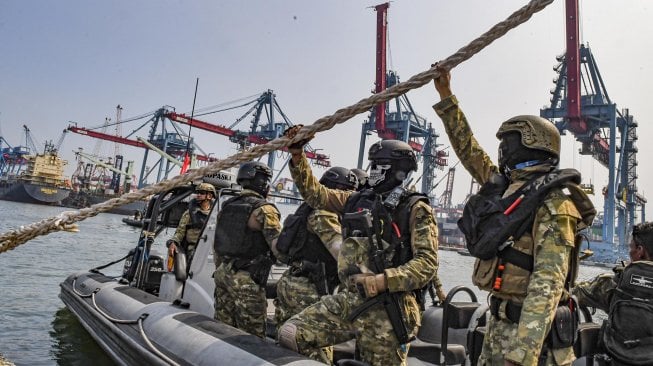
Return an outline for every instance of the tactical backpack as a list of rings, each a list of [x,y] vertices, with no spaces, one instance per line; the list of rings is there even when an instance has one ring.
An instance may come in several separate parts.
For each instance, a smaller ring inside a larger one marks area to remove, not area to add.
[[[626,266],[621,274],[616,276],[617,286],[611,298],[608,319],[604,322],[602,332],[602,341],[608,354],[618,361],[631,365],[650,365],[653,361],[653,262],[647,261],[637,261]]]
[[[470,197],[458,222],[458,226],[465,236],[467,248],[471,255],[482,260],[487,260],[500,256],[508,254],[511,248],[505,244],[512,240],[517,240],[531,227],[534,220],[536,211],[550,191],[555,188],[568,188],[570,197],[580,212],[583,219],[583,224],[589,226],[596,213],[595,209],[587,197],[578,186],[580,182],[580,173],[574,169],[552,170],[554,171],[537,176],[524,184],[520,189],[506,197],[502,197],[508,186],[507,179],[497,174],[481,187],[478,193]]]

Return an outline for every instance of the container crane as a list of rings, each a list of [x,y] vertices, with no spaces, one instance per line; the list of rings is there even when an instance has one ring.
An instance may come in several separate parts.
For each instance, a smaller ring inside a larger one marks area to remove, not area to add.
[[[578,0],[566,0],[566,54],[556,57],[557,63],[553,70],[559,75],[554,79],[555,87],[551,92],[550,106],[540,110],[540,116],[551,120],[563,135],[567,130],[582,144],[580,154],[589,155],[608,169],[608,185],[605,191],[603,241],[612,243],[614,251],[627,246],[626,235],[633,227],[636,217],[635,211],[638,205],[641,209],[641,220],[645,221],[645,210],[646,199],[639,194],[636,182],[637,176],[637,123],[628,109],[618,110],[616,104],[609,97],[595,59],[589,47],[579,43]],[[619,220],[615,228],[615,214]],[[617,234],[618,242],[613,239]]]
[[[436,169],[443,170],[447,163],[448,153],[438,149],[437,139],[439,136],[425,118],[416,114],[406,95],[402,95],[389,102],[380,103],[372,109],[369,120],[363,121],[357,167],[363,169],[363,159],[366,149],[366,139],[373,131],[382,139],[396,139],[404,141],[412,147],[422,162],[423,169],[421,191],[429,195],[435,186]],[[386,71],[387,53],[386,49],[387,33],[387,11],[390,3],[384,3],[374,7],[377,14],[376,31],[376,70],[375,93],[381,92],[387,88],[399,83],[399,75],[394,71]]]
[[[37,147],[41,145],[36,143],[34,140],[35,139],[32,135],[30,129],[25,125],[23,125],[24,133],[25,137],[26,145],[30,150],[29,152],[32,154],[38,154],[40,149]]]
[[[145,185],[149,174],[154,171],[157,166],[159,167],[157,181],[167,177],[170,172],[175,165],[171,165],[169,161],[162,157],[155,163],[154,168],[147,172],[145,170],[148,159],[148,153],[150,149],[146,144],[135,139],[128,138],[139,130],[138,129],[126,137],[112,135],[86,128],[76,126],[76,123],[72,122],[67,129],[72,132],[95,138],[109,141],[120,144],[141,148],[146,150],[143,161],[141,173],[139,178],[138,187],[141,188]],[[165,124],[158,123],[162,116],[155,113],[155,117],[147,122],[156,121],[151,126],[148,141],[155,146],[171,155],[181,157],[185,151],[186,145],[186,140],[178,133],[170,131]],[[213,161],[217,159],[202,155],[195,155],[196,159],[203,162]],[[160,130],[156,127],[160,125]]]
[[[187,145],[191,146],[190,153],[200,162],[210,162],[218,159],[199,154],[195,155],[194,150],[198,147],[192,142],[192,138],[184,134],[177,123],[189,125],[195,128],[226,136],[233,142],[243,149],[254,144],[264,144],[280,136],[286,127],[293,125],[281,109],[272,90],[267,90],[255,99],[240,106],[252,105],[247,112],[240,117],[229,127],[210,123],[175,112],[174,108],[167,106],[162,107],[151,114],[151,118],[137,129],[125,137],[111,135],[91,129],[79,127],[74,122],[67,128],[72,132],[145,149],[144,157],[138,184],[139,188],[143,186],[148,176],[158,167],[157,181],[167,178],[171,170],[177,167],[176,161],[183,157],[186,152]],[[325,167],[330,166],[329,157],[308,146],[305,155],[317,165]],[[176,159],[170,160],[162,154],[152,169],[145,171],[152,144],[167,155]],[[130,139],[135,133],[146,125],[150,126],[148,137],[141,141]],[[250,131],[242,131],[233,129],[237,124],[250,115],[252,116]],[[274,168],[275,154],[268,154],[268,165]],[[275,122],[275,114],[281,115],[283,122]],[[219,110],[200,114],[204,115],[220,112]],[[148,141],[149,146],[143,142]],[[266,116],[268,121],[263,121]],[[238,107],[229,107],[233,109]]]
[[[241,116],[229,127],[213,124],[172,111],[163,111],[162,115],[173,121],[191,126],[200,129],[228,137],[230,141],[238,145],[241,150],[253,145],[266,143],[281,136],[286,127],[294,126],[281,109],[272,90],[267,90],[260,95],[254,100],[243,105],[253,104],[246,113]],[[317,153],[317,149],[307,146],[305,151],[307,158],[315,162],[315,164],[324,167],[330,167],[329,157],[321,153]],[[233,128],[250,114],[252,115],[251,123],[249,131],[244,131],[234,130]],[[268,166],[274,170],[275,160],[275,154],[268,154]],[[275,117],[275,112],[279,114],[282,118],[281,122],[276,122]],[[265,114],[267,121],[262,120]]]

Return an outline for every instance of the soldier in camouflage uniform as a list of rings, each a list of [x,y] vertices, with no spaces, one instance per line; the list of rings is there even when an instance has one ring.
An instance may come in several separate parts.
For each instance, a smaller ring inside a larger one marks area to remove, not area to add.
[[[368,184],[369,174],[364,170],[356,168],[351,169],[351,170],[356,176],[359,182],[357,190],[359,191],[370,188]]]
[[[270,269],[275,260],[276,250],[276,241],[281,231],[280,214],[275,205],[266,201],[273,172],[265,164],[258,162],[248,162],[241,166],[237,175],[237,182],[243,189],[239,195],[224,202],[217,219],[214,246],[216,269],[214,274],[215,288],[215,318],[222,322],[263,338],[265,337],[267,306],[265,288]]]
[[[549,349],[546,340],[557,308],[561,301],[566,301],[569,295],[565,289],[566,278],[570,267],[577,267],[577,261],[572,261],[575,245],[575,233],[585,223],[573,201],[558,188],[553,188],[537,210],[531,231],[526,231],[513,245],[515,249],[533,257],[532,272],[508,262],[503,270],[499,290],[494,289],[495,274],[500,270],[496,258],[488,260],[476,260],[473,277],[474,284],[491,293],[491,307],[494,311],[488,322],[482,353],[479,360],[479,365],[569,365],[575,358],[572,347]],[[503,197],[515,192],[533,177],[551,171],[558,163],[560,147],[560,134],[551,122],[536,116],[517,116],[503,123],[496,136],[501,140],[499,148],[499,166],[494,164],[487,153],[480,147],[471,130],[467,120],[450,88],[448,70],[440,69],[441,75],[433,81],[442,100],[433,107],[442,120],[451,144],[462,164],[477,182],[482,185],[489,181],[494,175],[501,174],[508,179],[509,185]]]
[[[361,360],[373,365],[405,365],[408,348],[407,342],[400,342],[391,323],[390,315],[381,303],[374,303],[376,296],[395,293],[399,295],[399,314],[409,335],[415,335],[421,320],[420,306],[413,292],[422,288],[430,281],[437,278],[437,226],[430,207],[421,196],[408,194],[400,199],[396,208],[383,218],[382,246],[388,250],[390,243],[397,244],[397,236],[401,236],[412,255],[400,265],[386,267],[382,272],[374,273],[370,257],[369,238],[354,232],[343,233],[345,237],[338,260],[338,273],[341,283],[345,288],[337,294],[324,296],[319,301],[288,320],[280,329],[278,338],[280,345],[326,363],[331,362],[321,351],[322,347],[333,345],[355,338]],[[330,189],[319,183],[312,173],[301,146],[304,141],[289,147],[292,157],[290,169],[293,178],[303,198],[313,207],[343,214],[343,231],[347,226],[346,214],[366,210],[362,207],[371,204],[375,222],[382,209],[373,204],[389,197],[389,193],[401,185],[409,172],[417,168],[416,159],[411,147],[406,143],[394,140],[376,142],[370,148],[369,158],[372,162],[369,183],[372,188],[358,192],[346,192]],[[361,304],[374,304],[365,311],[359,313]],[[286,135],[293,138],[297,130],[290,130]],[[406,197],[419,197],[415,201]]]
[[[571,292],[576,296],[580,305],[597,308],[607,312],[610,304],[613,293],[617,285],[614,278],[621,274],[625,268],[622,264],[613,269],[613,273],[604,273],[589,281],[578,282]],[[653,230],[653,222],[646,222],[634,226],[632,238],[629,244],[629,254],[631,262],[642,261],[653,261]]]
[[[572,290],[580,305],[601,309],[609,315],[601,327],[599,344],[581,345],[589,354],[598,354],[594,359],[596,364],[617,366],[626,365],[650,365],[653,355],[651,347],[653,336],[653,284],[653,221],[634,225],[632,232],[632,238],[629,244],[629,255],[631,262],[625,267],[623,263],[613,268],[613,273],[604,273],[591,280],[578,283]]]
[[[294,214],[287,218],[277,245],[279,251],[289,258],[289,269],[285,271],[277,283],[277,297],[274,302],[275,308],[275,320],[278,328],[293,315],[297,314],[307,307],[319,301],[320,297],[332,293],[339,283],[337,272],[337,260],[342,242],[342,236],[339,215],[330,211],[314,209],[304,202]],[[341,167],[333,167],[326,171],[320,179],[320,183],[331,189],[337,189],[345,191],[352,191],[356,189],[358,184],[356,176],[348,169]],[[324,350],[328,358],[332,360],[332,351],[330,347]]]
[[[289,258],[289,269],[283,273],[277,284],[277,297],[275,301],[275,318],[277,326],[281,326],[285,321],[305,308],[319,300],[321,296],[331,293],[338,284],[337,269],[337,260],[342,242],[342,236],[339,215],[333,212],[311,208],[307,203],[303,203],[298,209],[286,222],[277,246],[279,251]],[[333,167],[326,171],[319,182],[329,188],[350,191],[355,190],[358,184],[356,176],[347,169],[342,167]],[[300,228],[288,227],[296,220],[298,224],[306,223]],[[293,237],[283,235],[294,231]],[[323,266],[324,273],[320,273]]]
[[[188,264],[192,260],[199,237],[199,236],[211,210],[216,193],[214,186],[208,183],[200,183],[195,189],[196,197],[190,201],[188,210],[183,213],[173,237],[166,242],[168,249],[168,256],[173,257],[179,246],[185,251]]]

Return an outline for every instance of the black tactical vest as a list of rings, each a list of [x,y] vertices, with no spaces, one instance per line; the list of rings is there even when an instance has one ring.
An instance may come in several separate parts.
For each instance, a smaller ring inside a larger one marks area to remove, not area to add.
[[[390,248],[388,248],[386,268],[393,268],[401,265],[412,259],[411,236],[409,221],[412,208],[419,200],[429,204],[428,198],[424,194],[412,192],[405,193],[394,210],[389,209],[383,202],[381,195],[376,194],[372,189],[367,189],[351,195],[345,204],[344,213],[351,213],[359,212],[366,209],[371,211],[372,215],[373,229],[372,235],[390,244]],[[354,237],[368,237],[368,228],[362,226],[360,221],[351,221],[342,217],[343,238]]]
[[[294,214],[288,216],[284,222],[284,225],[277,243],[277,248],[281,253],[285,254],[290,258],[290,262],[306,260],[314,263],[321,262],[325,264],[325,269],[327,280],[334,287],[333,283],[337,283],[337,261],[336,261],[317,235],[309,231],[307,226],[308,216],[315,210],[306,203],[303,203]]]
[[[242,195],[231,198],[224,203],[217,219],[214,246],[215,253],[221,256],[246,259],[253,259],[263,254],[267,254],[270,250],[261,231],[254,231],[249,228],[247,224],[251,213],[257,208],[269,203],[264,199],[259,197],[247,195]]]
[[[208,213],[203,213],[197,200],[193,199],[189,205],[189,210],[190,220],[186,227],[188,229],[202,229],[205,223],[208,218]]]
[[[284,222],[282,231],[277,243],[277,247],[280,252],[289,256],[291,261],[307,260],[313,262],[319,261],[325,263],[328,274],[337,272],[337,265],[336,261],[317,235],[309,231],[307,225],[308,216],[315,210],[306,203],[303,203],[294,214],[288,216]]]

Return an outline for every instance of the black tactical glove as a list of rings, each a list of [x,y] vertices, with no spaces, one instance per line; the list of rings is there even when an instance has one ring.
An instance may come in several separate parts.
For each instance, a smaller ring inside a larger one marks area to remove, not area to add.
[[[289,152],[293,154],[302,152],[304,147],[314,136],[312,133],[310,136],[297,142],[293,143],[287,147]],[[301,129],[304,125],[298,124],[299,125],[292,126],[286,129],[283,133],[284,136],[290,138],[288,139],[293,139]]]

